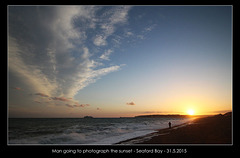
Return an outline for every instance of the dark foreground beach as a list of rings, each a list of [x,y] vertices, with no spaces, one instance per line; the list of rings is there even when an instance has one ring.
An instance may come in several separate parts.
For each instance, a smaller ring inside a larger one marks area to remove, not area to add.
[[[117,144],[232,144],[232,113],[230,112],[223,115],[219,115],[211,116],[203,118],[198,118],[186,124],[180,126],[176,126],[169,129],[162,129],[154,133],[145,136],[132,139],[120,142]]]

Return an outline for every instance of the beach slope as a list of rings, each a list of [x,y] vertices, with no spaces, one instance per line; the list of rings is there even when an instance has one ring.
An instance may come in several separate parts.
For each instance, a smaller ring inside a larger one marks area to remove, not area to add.
[[[218,115],[202,118],[200,118],[196,119],[189,123],[184,126],[178,127],[179,128],[164,129],[160,130],[157,132],[147,136],[140,138],[136,138],[138,141],[136,141],[132,140],[119,143],[120,144],[132,144],[130,143],[137,144],[232,144],[232,113],[230,112],[223,115],[220,114]]]

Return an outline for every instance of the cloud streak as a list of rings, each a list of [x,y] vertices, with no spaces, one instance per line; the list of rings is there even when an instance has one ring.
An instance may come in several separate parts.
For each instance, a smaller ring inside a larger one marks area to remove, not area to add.
[[[55,104],[56,106],[58,101],[63,102],[68,102],[64,105],[71,108],[79,107],[83,107],[90,106],[90,104],[79,104],[79,102],[71,98],[67,98],[62,96],[63,97],[51,97],[45,94],[41,93],[37,93],[33,94],[35,95],[48,98],[49,101],[48,101],[44,103],[49,103],[50,100],[51,101],[55,101]],[[42,104],[42,102],[40,101],[35,101],[37,100],[33,101],[40,104]]]
[[[52,100],[56,100],[66,102],[70,101],[72,100],[64,97],[51,97]]]
[[[137,105],[133,102],[129,102],[127,103],[125,104],[127,105]]]
[[[38,95],[44,97],[50,97],[48,95],[41,93],[35,93],[35,95]]]
[[[23,90],[19,87],[14,87],[15,90]]]
[[[90,106],[90,104],[80,104],[76,103],[78,104],[64,104],[68,107],[73,108],[79,107],[84,108],[82,107]]]

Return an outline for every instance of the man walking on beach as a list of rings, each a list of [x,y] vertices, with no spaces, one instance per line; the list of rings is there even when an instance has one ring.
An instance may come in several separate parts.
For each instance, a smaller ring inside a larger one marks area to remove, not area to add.
[[[171,127],[171,122],[168,123],[169,127],[170,129]]]

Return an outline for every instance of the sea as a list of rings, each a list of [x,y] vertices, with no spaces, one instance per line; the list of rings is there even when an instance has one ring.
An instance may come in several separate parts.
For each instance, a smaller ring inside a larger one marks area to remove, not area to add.
[[[168,128],[168,122],[172,122],[172,126],[183,124],[191,120],[188,118],[142,118],[135,117],[131,118],[9,118],[8,123],[8,144],[28,144],[32,145],[35,144],[52,145],[50,144],[59,145],[71,145],[75,144],[88,145],[110,145],[126,140],[156,132],[159,128],[160,129]]]

